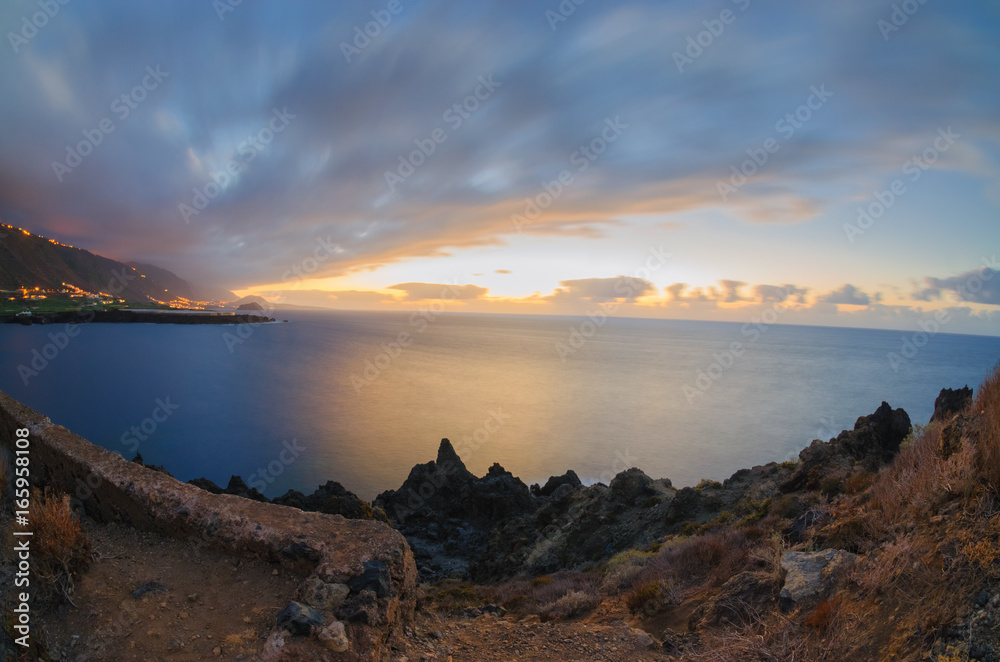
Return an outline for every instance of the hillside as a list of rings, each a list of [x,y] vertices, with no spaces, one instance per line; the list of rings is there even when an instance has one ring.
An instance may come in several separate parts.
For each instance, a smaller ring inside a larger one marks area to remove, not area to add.
[[[190,284],[169,271],[145,265],[129,265],[8,225],[3,225],[0,230],[0,290],[12,291],[21,289],[60,290],[69,285],[89,293],[104,293],[131,301],[169,301],[178,297],[193,298]]]

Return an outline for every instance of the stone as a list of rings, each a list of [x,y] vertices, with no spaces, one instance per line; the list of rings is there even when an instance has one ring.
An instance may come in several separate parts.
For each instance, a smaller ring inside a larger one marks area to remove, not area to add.
[[[639,469],[633,467],[618,474],[612,479],[609,486],[612,494],[616,499],[628,504],[632,504],[638,499],[653,495],[657,492],[652,486],[654,481]]]
[[[313,608],[300,602],[290,601],[286,606],[277,616],[277,625],[295,635],[307,635],[315,627],[322,625],[324,621],[323,615]]]
[[[383,562],[375,560],[363,563],[364,570],[362,574],[351,579],[347,584],[350,590],[360,593],[366,590],[370,590],[378,597],[383,598],[392,596],[391,578],[387,567]]]
[[[781,566],[786,575],[780,595],[783,606],[787,608],[794,604],[809,601],[820,597],[830,589],[839,574],[854,565],[858,559],[857,555],[841,550],[828,549],[818,552],[787,552],[782,555]]]
[[[547,497],[552,495],[559,488],[564,485],[568,485],[571,489],[574,488],[582,487],[582,483],[576,473],[572,470],[569,470],[561,476],[551,476],[542,487],[538,487],[537,484],[532,486],[532,494],[537,497]]]
[[[325,647],[335,652],[346,652],[350,647],[350,643],[347,637],[344,624],[340,621],[335,621],[323,627],[317,631],[317,638],[323,643]]]
[[[138,599],[142,598],[145,595],[152,592],[167,592],[168,590],[165,586],[153,581],[145,583],[141,586],[132,592],[133,598]]]
[[[973,395],[973,390],[966,385],[963,389],[954,389],[946,388],[941,390],[934,403],[934,412],[929,422],[949,420],[954,415],[961,412],[971,404]]]
[[[321,611],[333,611],[338,608],[350,592],[350,588],[344,584],[324,582],[317,577],[310,577],[300,586],[299,595],[302,602]]]

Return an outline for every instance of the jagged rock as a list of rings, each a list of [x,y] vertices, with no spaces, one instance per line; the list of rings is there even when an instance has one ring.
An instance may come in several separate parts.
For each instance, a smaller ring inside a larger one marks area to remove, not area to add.
[[[694,488],[686,487],[679,490],[670,501],[668,507],[665,520],[669,523],[676,523],[693,519],[699,510],[701,501],[701,496]]]
[[[275,498],[272,503],[298,508],[304,511],[322,512],[328,514],[338,514],[350,519],[377,519],[388,522],[388,518],[381,509],[373,510],[369,504],[345,488],[340,483],[333,481],[328,481],[323,485],[319,486],[312,494],[307,496],[295,490],[290,490],[283,495]]]
[[[143,459],[140,453],[137,453],[131,461],[139,465],[151,470],[157,471],[172,477],[172,476],[163,466],[146,464]]]
[[[339,607],[350,592],[350,588],[344,584],[336,583],[330,583],[323,581],[317,577],[310,577],[299,588],[300,601],[320,611],[334,611]]]
[[[962,411],[971,404],[973,395],[973,390],[966,385],[963,389],[955,389],[945,388],[941,390],[934,403],[934,412],[929,422],[942,421],[946,421],[956,414]]]
[[[188,483],[214,494],[221,494],[225,491],[221,487],[212,481],[206,478],[196,478],[188,481]]]
[[[257,489],[248,487],[241,477],[237,475],[232,475],[227,486],[222,492],[226,494],[230,494],[257,501],[270,503],[270,499],[265,496]]]
[[[286,606],[277,616],[277,624],[291,633],[299,635],[308,635],[312,628],[322,625],[324,621],[323,615],[312,607],[295,601],[290,601]]]
[[[822,480],[833,475],[848,473],[855,462],[859,462],[867,470],[875,472],[896,455],[902,442],[910,432],[910,418],[903,409],[893,410],[884,400],[880,407],[871,415],[859,417],[853,430],[845,430],[828,442],[816,440],[800,453],[798,467],[795,473],[779,487],[785,493],[807,489],[815,490],[820,488]]]
[[[371,627],[377,627],[380,623],[380,619],[377,596],[370,590],[364,590],[341,604],[341,608],[334,613],[342,620],[358,622]]]
[[[582,487],[582,483],[576,473],[572,470],[569,470],[561,476],[551,476],[546,482],[544,486],[539,488],[538,484],[532,485],[531,490],[532,495],[538,497],[546,497],[550,496],[559,488],[564,485],[568,485],[572,488]]]
[[[781,561],[782,570],[786,573],[780,596],[783,606],[788,609],[793,605],[815,599],[827,593],[833,585],[839,574],[853,566],[859,558],[854,554],[836,549],[828,549],[818,552],[787,552],[783,554]]]
[[[884,400],[881,405],[872,415],[859,417],[853,431],[841,433],[832,443],[850,454],[853,458],[864,463],[867,469],[874,471],[887,462],[897,453],[902,442],[909,433],[911,426],[909,416],[902,408],[894,410]]]
[[[637,499],[649,497],[657,492],[653,487],[653,481],[643,472],[637,468],[631,468],[616,475],[610,482],[611,494],[620,501],[632,505]]]

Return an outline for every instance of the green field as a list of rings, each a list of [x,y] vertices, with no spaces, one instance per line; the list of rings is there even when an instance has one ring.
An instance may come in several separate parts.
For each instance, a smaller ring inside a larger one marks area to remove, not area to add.
[[[133,308],[138,309],[170,309],[168,305],[149,302],[104,302],[92,299],[62,297],[55,295],[45,299],[26,299],[18,298],[11,302],[10,298],[11,294],[7,293],[0,301],[0,315],[8,315],[20,313],[24,310],[29,310],[35,315],[50,313],[84,310],[108,310]]]

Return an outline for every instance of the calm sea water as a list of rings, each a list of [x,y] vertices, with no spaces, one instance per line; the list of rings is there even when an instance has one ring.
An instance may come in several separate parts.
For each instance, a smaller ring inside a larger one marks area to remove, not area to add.
[[[625,319],[610,319],[596,331],[581,318],[526,316],[442,315],[429,319],[394,313],[291,312],[278,314],[290,322],[257,326],[243,339],[232,326],[86,324],[58,353],[49,336],[63,327],[0,325],[0,388],[69,429],[130,459],[136,448],[148,463],[161,464],[181,480],[204,476],[224,485],[236,473],[274,497],[291,488],[307,491],[332,478],[367,499],[401,484],[414,464],[433,460],[441,437],[452,439],[470,470],[481,475],[496,461],[530,484],[572,468],[586,481],[607,481],[617,472],[634,464],[653,477],[668,477],[678,486],[695,484],[700,478],[723,479],[742,467],[793,457],[814,438],[830,438],[884,401],[907,410],[915,423],[927,423],[940,387],[977,386],[1000,358],[1000,338],[939,334],[895,371],[885,355],[901,350],[904,332],[773,325],[757,337],[739,324]],[[17,366],[31,367],[34,349],[53,358],[25,384]],[[733,342],[744,343],[739,357],[723,355]],[[390,345],[406,332],[410,343],[400,348]],[[582,343],[570,331],[594,332]]]

